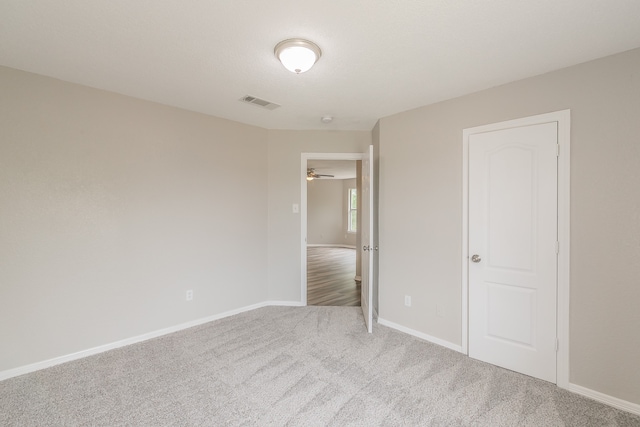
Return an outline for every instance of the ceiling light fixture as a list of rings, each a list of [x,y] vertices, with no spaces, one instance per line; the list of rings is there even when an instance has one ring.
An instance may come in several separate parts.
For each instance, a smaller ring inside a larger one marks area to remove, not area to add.
[[[321,50],[316,44],[310,41],[296,38],[282,41],[275,46],[274,51],[275,55],[280,61],[286,69],[297,74],[303,73],[309,70],[318,60],[321,56]]]

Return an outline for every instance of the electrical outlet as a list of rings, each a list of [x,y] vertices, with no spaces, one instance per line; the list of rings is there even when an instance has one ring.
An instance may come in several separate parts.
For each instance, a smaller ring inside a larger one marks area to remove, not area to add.
[[[193,290],[187,290],[186,293],[186,301],[192,301],[193,299]]]
[[[404,303],[406,305],[404,306],[411,307],[412,302],[411,300],[411,296],[405,295],[404,299]]]

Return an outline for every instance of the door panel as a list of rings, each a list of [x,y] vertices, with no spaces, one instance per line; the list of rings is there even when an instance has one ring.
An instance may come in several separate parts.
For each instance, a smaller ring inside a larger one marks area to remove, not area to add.
[[[536,224],[534,220],[536,204],[536,193],[535,189],[536,173],[534,166],[536,153],[531,147],[523,147],[514,146],[497,148],[485,154],[486,161],[488,161],[486,178],[489,182],[486,188],[488,231],[487,241],[487,260],[492,268],[510,270],[531,271],[535,256],[534,251],[534,238],[536,231]],[[502,243],[504,237],[511,234],[512,239],[519,243],[516,245],[506,245]],[[512,203],[517,199],[519,203]]]
[[[469,135],[469,255],[478,255],[477,263],[469,259],[469,356],[477,359],[556,383],[556,310],[557,288],[557,123],[553,122]]]
[[[358,224],[361,229],[361,240],[363,247],[358,249],[362,251],[362,269],[361,292],[361,306],[368,332],[372,334],[373,314],[373,264],[374,260],[373,253],[374,238],[373,219],[373,146],[369,146],[368,152],[363,156],[362,165],[362,224]]]
[[[536,294],[535,290],[528,288],[489,283],[487,287],[487,303],[488,307],[487,330],[487,336],[493,339],[535,347],[534,342],[535,334],[533,328],[534,324],[532,320],[535,316],[536,308]]]

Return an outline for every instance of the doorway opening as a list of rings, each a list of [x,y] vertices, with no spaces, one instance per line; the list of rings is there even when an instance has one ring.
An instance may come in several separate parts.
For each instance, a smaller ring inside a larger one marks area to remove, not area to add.
[[[342,266],[342,272],[336,275],[341,277],[346,282],[350,281],[351,288],[355,291],[357,285],[357,294],[359,299],[361,289],[355,281],[359,278],[359,266],[361,262],[361,252],[356,249],[360,247],[360,229],[352,234],[341,228],[339,234],[335,232],[331,233],[321,226],[312,229],[314,220],[337,223],[337,214],[331,214],[332,220],[328,220],[323,206],[319,211],[317,206],[322,206],[322,198],[329,198],[329,193],[338,194],[337,188],[349,188],[349,184],[333,178],[341,177],[356,183],[358,182],[356,162],[362,161],[363,153],[303,153],[301,157],[301,201],[300,205],[301,225],[301,302],[306,305],[315,305],[319,302],[313,298],[318,294],[317,290],[318,286],[322,286],[323,278],[309,280],[309,267],[320,270],[320,274],[332,274],[326,272],[330,263],[330,258],[340,258],[339,249],[343,249],[344,258],[339,262]],[[334,175],[334,177],[325,177],[307,181],[309,169],[315,169],[315,173],[321,175]],[[313,198],[314,190],[319,190],[320,195],[319,200],[310,199],[310,194]],[[343,174],[342,170],[352,168],[351,177]],[[330,250],[321,250],[325,248],[333,248],[338,249],[332,255]],[[327,305],[331,305],[332,297],[325,297]],[[344,227],[346,227],[346,212],[344,212]],[[355,263],[351,263],[348,258],[355,258]],[[342,298],[334,297],[337,302]],[[344,209],[338,206],[338,210]],[[309,284],[313,289],[309,290]],[[310,208],[314,209],[311,213]]]
[[[358,237],[357,196],[360,185],[358,169],[360,161],[337,159],[308,159],[306,167],[306,185],[307,189],[306,208],[307,231],[306,235],[307,297],[307,305],[360,306],[360,277],[359,258],[356,250]]]

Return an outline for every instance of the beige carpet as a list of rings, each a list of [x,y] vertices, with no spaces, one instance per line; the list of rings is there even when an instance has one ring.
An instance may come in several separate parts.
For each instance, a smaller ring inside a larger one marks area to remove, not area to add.
[[[0,382],[0,426],[286,426],[631,426],[640,426],[640,418],[559,389],[551,384],[473,360],[456,352],[422,341],[377,324],[372,335],[365,333],[360,307],[268,307],[221,320],[163,337]]]

